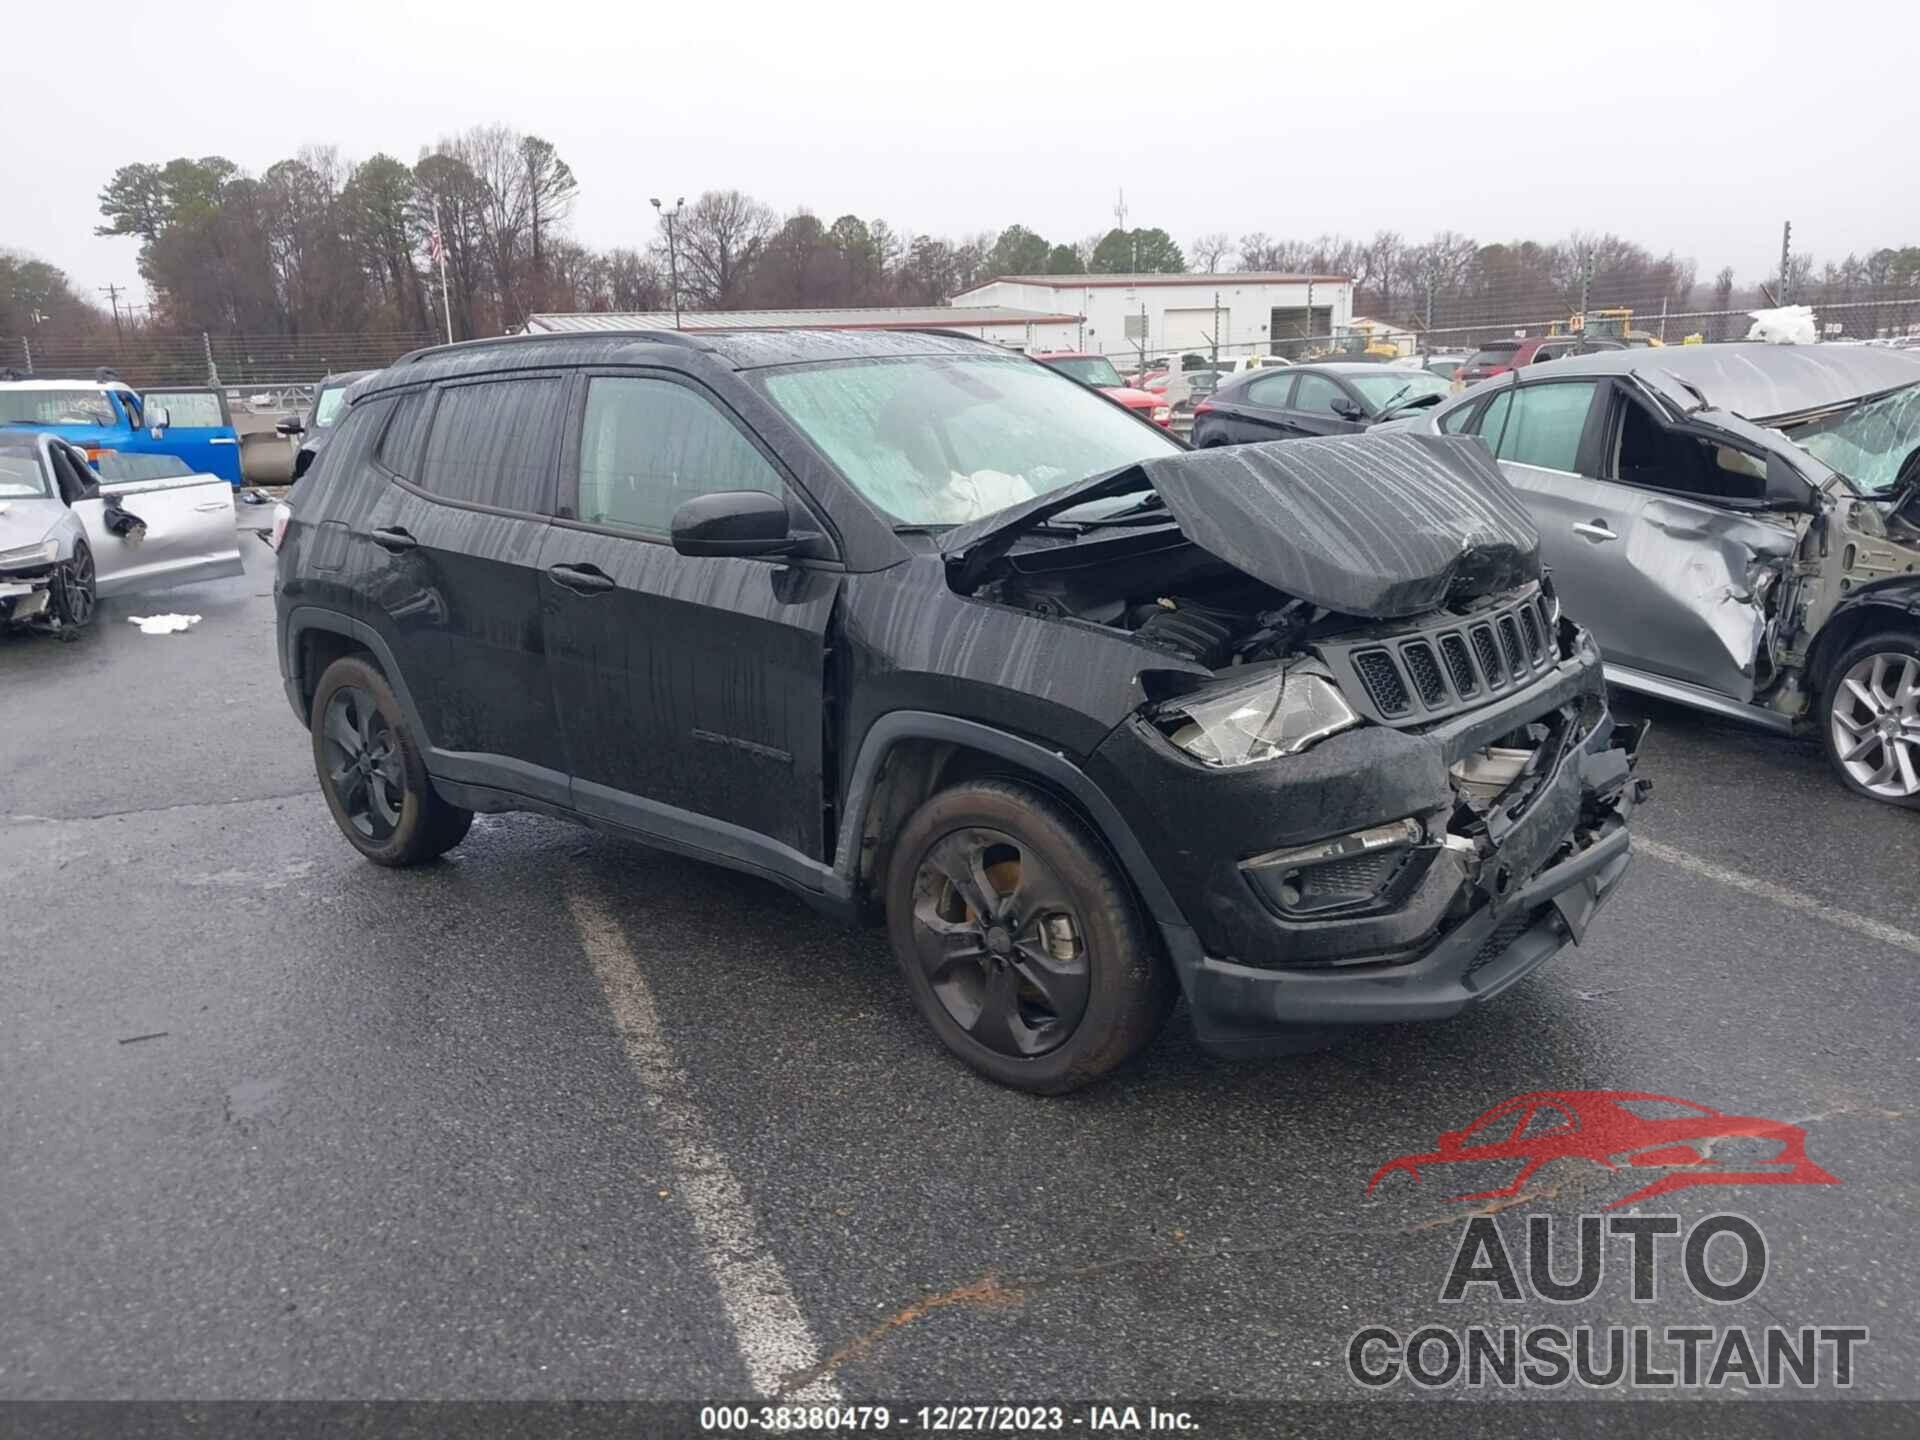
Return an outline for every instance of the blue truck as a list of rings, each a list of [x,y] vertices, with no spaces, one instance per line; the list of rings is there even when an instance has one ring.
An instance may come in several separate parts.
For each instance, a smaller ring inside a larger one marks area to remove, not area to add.
[[[99,370],[93,380],[19,377],[12,372],[0,372],[0,426],[46,431],[87,452],[91,460],[106,452],[171,455],[182,459],[194,473],[215,475],[237,488],[242,485],[241,448],[224,392],[218,388],[189,386],[155,387],[142,393],[121,382],[111,370]]]

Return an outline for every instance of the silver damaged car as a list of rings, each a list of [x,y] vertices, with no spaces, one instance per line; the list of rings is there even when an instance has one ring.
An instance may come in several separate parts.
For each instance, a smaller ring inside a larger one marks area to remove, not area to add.
[[[48,628],[66,637],[77,636],[93,619],[99,598],[165,588],[242,572],[232,487],[219,477],[191,473],[176,456],[101,454],[97,471],[85,451],[43,432],[0,430],[0,623]]]
[[[1482,438],[1522,494],[1541,532],[1543,553],[1562,603],[1600,643],[1609,680],[1624,688],[1821,740],[1843,784],[1875,800],[1920,809],[1920,358],[1899,351],[1859,346],[1734,344],[1611,351],[1556,362],[1481,384],[1407,427]]]

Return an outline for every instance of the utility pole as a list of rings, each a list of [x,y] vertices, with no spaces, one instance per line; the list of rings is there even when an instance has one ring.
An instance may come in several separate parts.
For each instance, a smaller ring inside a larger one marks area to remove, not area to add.
[[[432,255],[438,264],[443,300],[443,314],[448,345],[453,343],[450,309],[450,292],[448,284],[445,257],[445,244],[436,195],[433,199],[433,229],[431,240]]]
[[[1584,336],[1586,332],[1587,316],[1589,305],[1591,283],[1593,271],[1592,254],[1591,250],[1583,250],[1580,257],[1581,273],[1580,306],[1580,333]]]
[[[122,333],[120,313],[118,305],[118,296],[122,289],[115,284],[110,284],[104,287],[99,287],[100,293],[107,293],[110,298],[115,326],[117,342],[123,343],[124,337]]]
[[[1789,302],[1789,288],[1791,241],[1791,220],[1783,222],[1783,230],[1780,269],[1780,286],[1777,304],[1784,306]]]
[[[662,218],[666,226],[669,240],[670,282],[674,315],[674,327],[676,331],[681,330],[681,314],[677,275],[677,249],[675,231],[675,222],[684,209],[685,201],[683,196],[678,198],[672,211],[666,210],[659,198],[652,198],[650,202]]]
[[[1212,358],[1215,370],[1217,371],[1220,345],[1220,307],[1218,290],[1214,290],[1213,299]]]

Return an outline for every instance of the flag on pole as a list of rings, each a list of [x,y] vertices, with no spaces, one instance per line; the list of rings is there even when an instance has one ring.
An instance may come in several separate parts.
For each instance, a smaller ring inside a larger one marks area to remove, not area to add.
[[[437,226],[429,231],[429,252],[430,260],[436,264],[440,263],[444,257],[443,243],[440,231]]]

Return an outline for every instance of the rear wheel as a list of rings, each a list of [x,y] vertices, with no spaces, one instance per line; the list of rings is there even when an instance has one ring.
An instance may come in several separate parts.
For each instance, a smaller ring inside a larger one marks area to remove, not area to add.
[[[1177,993],[1170,969],[1114,864],[1076,818],[1044,795],[1014,782],[991,780],[968,783],[934,796],[907,822],[895,846],[887,884],[889,935],[916,1005],[944,1043],[973,1068],[1005,1085],[1037,1093],[1062,1094],[1102,1077],[1143,1048],[1163,1025]]]
[[[353,846],[374,863],[396,867],[418,864],[442,854],[465,838],[474,812],[449,804],[434,790],[396,697],[380,672],[360,658],[350,656],[334,661],[321,676],[311,711],[312,744],[320,785],[338,827]]]
[[[1820,706],[1823,745],[1842,782],[1855,792],[1885,803],[1920,809],[1920,636],[1904,631],[1888,631],[1865,637],[1848,648],[1838,659]]]
[[[93,621],[97,607],[97,579],[93,557],[86,541],[78,541],[72,558],[56,570],[50,600],[53,615],[58,621],[62,638],[74,638]]]

